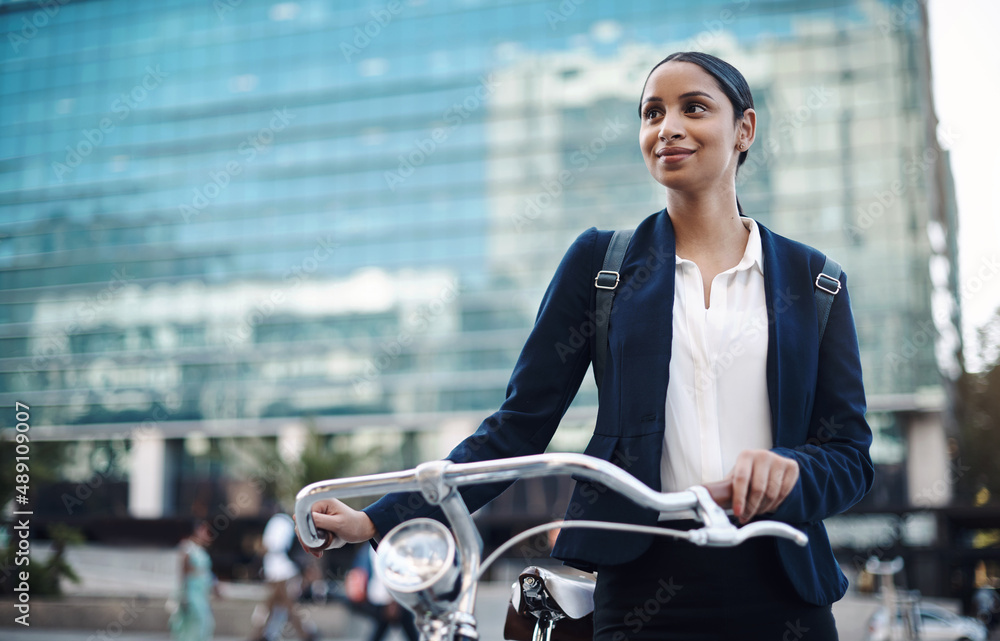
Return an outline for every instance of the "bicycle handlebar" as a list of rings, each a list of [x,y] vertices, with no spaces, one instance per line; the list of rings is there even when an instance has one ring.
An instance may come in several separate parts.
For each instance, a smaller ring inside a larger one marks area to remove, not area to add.
[[[758,522],[736,529],[703,487],[697,486],[683,491],[667,493],[656,492],[614,464],[588,455],[569,453],[550,453],[469,463],[438,461],[425,463],[411,470],[323,481],[308,485],[297,494],[295,511],[300,537],[307,546],[317,548],[324,546],[328,540],[318,532],[312,517],[312,507],[319,501],[332,498],[342,499],[385,494],[392,492],[420,491],[430,503],[435,504],[445,498],[454,488],[481,483],[490,483],[561,474],[571,474],[597,482],[619,493],[642,507],[665,512],[675,512],[692,509],[697,510],[713,535],[703,544],[716,545],[734,545],[752,536],[771,535],[791,539],[802,546],[808,541],[805,534],[787,524],[771,521]]]

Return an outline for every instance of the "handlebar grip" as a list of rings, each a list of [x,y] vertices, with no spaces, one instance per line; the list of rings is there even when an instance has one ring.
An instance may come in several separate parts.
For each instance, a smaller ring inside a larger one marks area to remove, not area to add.
[[[301,530],[296,523],[296,531],[300,539],[306,546],[315,550],[327,550],[342,547],[346,542],[338,537],[335,533],[322,529],[316,527],[311,511],[303,519],[306,525]]]
[[[319,530],[316,526],[311,512],[306,512],[301,519],[296,518],[296,530],[299,538],[304,545],[313,549],[326,549],[332,539],[332,535],[324,530]]]

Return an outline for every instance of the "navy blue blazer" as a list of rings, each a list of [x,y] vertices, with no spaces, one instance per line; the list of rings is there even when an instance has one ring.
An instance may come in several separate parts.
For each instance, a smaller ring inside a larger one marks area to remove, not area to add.
[[[843,597],[848,584],[835,559],[821,519],[844,511],[861,499],[871,487],[874,471],[869,452],[872,435],[865,418],[866,405],[856,332],[844,275],[831,310],[823,342],[820,346],[813,284],[826,259],[820,251],[773,233],[760,224],[768,322],[767,378],[774,452],[798,461],[801,474],[792,492],[769,518],[794,524],[809,535],[809,544],[802,549],[790,541],[775,539],[778,555],[791,582],[805,601],[823,606]],[[617,464],[655,490],[659,490],[671,343],[675,268],[675,236],[670,218],[664,209],[639,223],[626,253],[608,330],[609,344],[595,430],[585,453]],[[601,265],[612,233],[591,228],[579,236],[564,256],[544,296],[536,321],[512,374],[503,405],[446,457],[456,463],[543,453],[589,367],[593,346],[595,297],[594,278]],[[632,561],[648,549],[653,536],[569,528],[560,534],[552,555],[574,566],[590,569]],[[655,525],[659,514],[639,507],[598,485],[578,480],[565,517]],[[418,494],[390,494],[364,510],[383,534],[403,520],[418,516],[443,518],[439,509],[426,505]],[[473,511],[501,493],[509,483],[463,489],[462,494]]]

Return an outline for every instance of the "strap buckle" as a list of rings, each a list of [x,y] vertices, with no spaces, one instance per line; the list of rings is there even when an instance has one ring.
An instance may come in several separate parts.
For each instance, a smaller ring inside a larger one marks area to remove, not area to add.
[[[819,289],[832,295],[836,295],[841,289],[841,284],[839,280],[825,273],[821,273],[816,277],[815,286]],[[832,282],[834,285],[827,285],[826,282]],[[827,280],[821,283],[821,279],[825,279]]]
[[[611,271],[603,270],[598,272],[597,276],[595,278],[595,287],[599,289],[610,290],[616,289],[620,281],[620,274],[616,271]],[[613,284],[609,284],[612,276],[615,278]]]

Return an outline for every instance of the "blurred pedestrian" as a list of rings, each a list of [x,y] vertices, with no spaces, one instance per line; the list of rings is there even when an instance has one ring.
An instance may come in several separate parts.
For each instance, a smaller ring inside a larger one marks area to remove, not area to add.
[[[373,569],[376,553],[372,547],[367,545],[362,547],[351,570],[345,580],[345,589],[348,599],[374,620],[375,626],[368,641],[381,641],[392,626],[399,626],[409,641],[418,641],[419,637],[412,613],[399,605],[391,596]]]
[[[269,590],[268,598],[263,606],[267,611],[266,618],[256,626],[251,638],[257,641],[276,641],[280,639],[286,623],[290,623],[300,639],[313,641],[319,638],[316,629],[307,630],[295,605],[301,592],[301,579],[299,567],[289,556],[289,549],[296,539],[293,520],[290,516],[279,511],[269,519],[265,527],[262,538],[262,544],[265,549],[263,560],[263,574]]]
[[[998,596],[996,590],[989,582],[978,588],[974,596],[974,600],[976,608],[976,616],[987,628],[991,632],[997,627],[1000,622],[1000,596]]]
[[[170,617],[169,624],[172,638],[178,641],[207,641],[212,638],[214,629],[214,619],[210,604],[210,595],[217,591],[215,578],[211,570],[211,560],[206,548],[212,541],[212,533],[208,521],[199,519],[194,524],[191,535],[183,540],[180,545],[181,561],[181,580],[177,595],[178,605]]]

